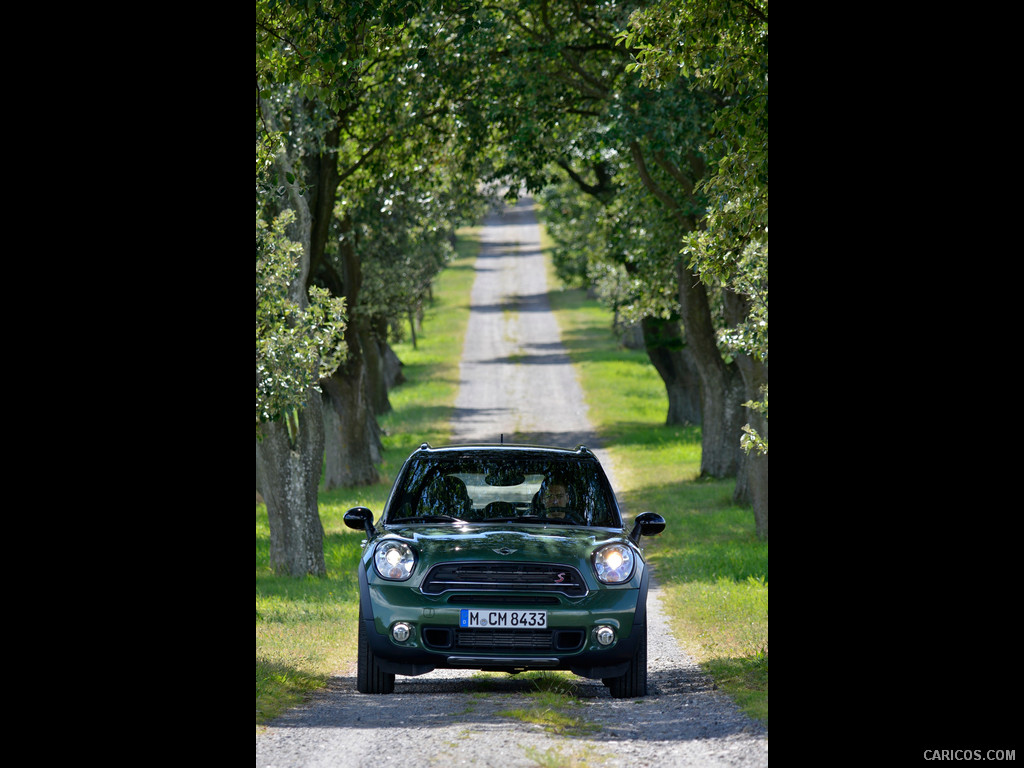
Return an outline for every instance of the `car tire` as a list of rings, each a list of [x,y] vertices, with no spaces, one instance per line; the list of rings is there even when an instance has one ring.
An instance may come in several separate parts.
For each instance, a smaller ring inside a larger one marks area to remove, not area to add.
[[[639,641],[626,673],[619,677],[602,680],[609,689],[610,695],[614,698],[629,698],[646,696],[647,692],[647,626],[644,624],[637,628],[640,632]]]
[[[394,692],[395,675],[385,673],[376,658],[370,645],[364,621],[360,618],[358,632],[357,687],[358,692],[366,694],[389,694]]]

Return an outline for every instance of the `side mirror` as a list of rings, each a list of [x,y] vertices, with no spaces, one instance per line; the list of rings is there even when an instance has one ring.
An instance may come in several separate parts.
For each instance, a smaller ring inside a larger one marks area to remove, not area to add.
[[[364,530],[368,539],[372,539],[376,533],[373,523],[373,514],[371,510],[365,507],[354,507],[346,512],[344,516],[344,522],[348,527],[358,530]]]
[[[642,536],[651,536],[659,534],[664,531],[666,524],[665,518],[653,512],[646,512],[636,516],[634,527],[629,536],[630,540],[637,544]]]

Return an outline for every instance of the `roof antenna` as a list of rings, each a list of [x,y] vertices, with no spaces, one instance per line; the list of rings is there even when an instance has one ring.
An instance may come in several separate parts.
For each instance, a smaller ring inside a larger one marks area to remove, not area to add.
[[[500,433],[500,444],[503,445],[503,433]]]

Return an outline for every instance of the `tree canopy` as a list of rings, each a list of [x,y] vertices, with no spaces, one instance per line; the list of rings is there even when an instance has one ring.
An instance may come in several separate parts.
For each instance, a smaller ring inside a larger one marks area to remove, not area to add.
[[[343,431],[352,467],[355,452],[372,458],[376,432],[365,392],[379,351],[429,293],[431,280],[448,261],[454,229],[480,215],[478,185],[501,185],[513,197],[523,189],[540,196],[555,243],[558,272],[567,280],[594,287],[624,321],[642,323],[649,352],[669,388],[694,371],[684,386],[700,393],[700,404],[669,417],[703,422],[703,471],[720,476],[741,469],[738,403],[757,414],[746,425],[746,444],[767,452],[767,3],[763,0],[720,0],[581,3],[574,0],[503,0],[413,3],[402,0],[257,0],[257,423],[270,426],[321,390],[326,414],[335,413],[342,426],[327,426],[327,441]],[[341,477],[346,484],[373,481],[373,468]]]
[[[660,2],[634,12],[628,29],[619,33],[619,41],[633,50],[636,60],[628,68],[640,74],[643,84],[660,89],[683,77],[721,94],[721,105],[713,111],[717,157],[714,171],[702,184],[709,200],[703,227],[687,237],[684,252],[706,282],[718,281],[747,300],[747,316],[723,337],[730,348],[749,355],[767,366],[768,356],[768,10],[766,0],[698,0],[694,2]],[[767,435],[748,428],[747,444],[767,453]],[[762,401],[749,404],[767,419],[767,384],[765,380]]]

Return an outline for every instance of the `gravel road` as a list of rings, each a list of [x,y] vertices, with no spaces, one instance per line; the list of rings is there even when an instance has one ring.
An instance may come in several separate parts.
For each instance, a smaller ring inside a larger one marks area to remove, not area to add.
[[[768,765],[768,737],[764,729],[742,714],[679,647],[664,616],[657,586],[649,594],[649,695],[642,699],[613,700],[600,681],[574,678],[575,694],[567,713],[587,726],[560,734],[500,713],[535,706],[536,683],[520,676],[460,670],[440,670],[418,677],[396,677],[395,694],[383,696],[359,695],[355,688],[355,656],[309,704],[287,712],[256,738],[256,768],[366,767],[397,765],[517,768],[541,765],[754,767]],[[602,452],[587,418],[581,391],[561,342],[546,296],[546,278],[532,201],[524,198],[515,206],[494,212],[485,223],[460,376],[461,382],[453,425],[453,441],[525,441],[572,447],[581,441],[594,449],[614,481],[614,468]]]
[[[470,319],[460,370],[460,389],[456,404],[452,442],[486,441],[524,442],[573,447],[578,443],[597,443],[586,415],[583,395],[561,341],[560,331],[548,304],[546,272],[532,200],[523,199],[516,206],[491,214],[481,232],[481,247],[471,299]]]

